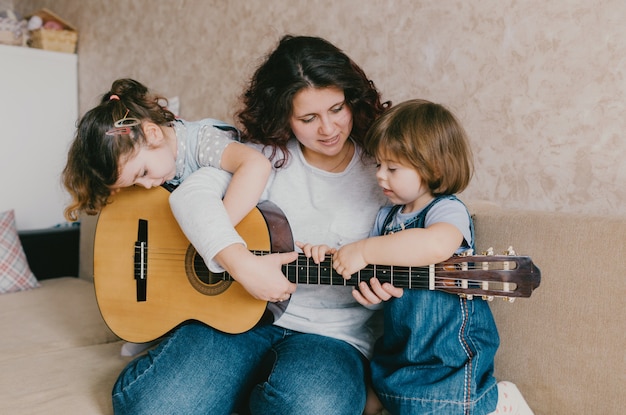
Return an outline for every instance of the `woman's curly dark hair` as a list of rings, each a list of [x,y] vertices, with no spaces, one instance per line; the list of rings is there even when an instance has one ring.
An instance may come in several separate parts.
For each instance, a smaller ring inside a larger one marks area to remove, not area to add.
[[[380,94],[361,68],[339,49],[324,39],[315,37],[285,35],[280,41],[277,47],[257,69],[242,97],[242,108],[236,115],[242,127],[242,140],[269,146],[273,150],[271,158],[274,160],[280,150],[283,154],[274,161],[276,167],[283,166],[288,157],[287,143],[293,136],[289,121],[292,114],[294,96],[303,88],[322,88],[333,87],[338,88],[344,92],[346,103],[353,115],[352,139],[360,145],[371,123],[390,106],[390,102],[381,103]]]
[[[131,79],[119,79],[112,83],[111,90],[103,95],[99,105],[89,111],[79,120],[75,137],[69,149],[67,163],[62,174],[63,184],[72,197],[72,201],[66,208],[64,214],[69,221],[77,221],[79,212],[84,211],[89,214],[95,214],[108,203],[111,192],[111,187],[119,178],[120,161],[131,154],[141,145],[147,143],[141,125],[130,126],[130,131],[113,128],[115,122],[125,118],[134,118],[141,121],[150,121],[160,125],[167,125],[175,120],[175,115],[164,107],[168,102],[165,98],[151,93],[143,84]]]

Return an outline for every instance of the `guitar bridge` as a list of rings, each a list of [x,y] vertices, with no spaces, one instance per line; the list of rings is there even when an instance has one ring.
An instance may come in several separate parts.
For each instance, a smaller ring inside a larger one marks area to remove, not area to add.
[[[137,240],[134,246],[134,277],[136,281],[136,302],[142,302],[147,300],[147,259],[148,251],[147,253],[148,241],[148,221],[144,219],[138,219],[138,231]]]

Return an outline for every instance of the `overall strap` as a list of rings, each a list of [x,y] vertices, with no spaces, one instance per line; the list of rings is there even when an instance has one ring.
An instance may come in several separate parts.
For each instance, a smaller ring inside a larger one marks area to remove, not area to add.
[[[396,205],[392,207],[386,217],[382,227],[383,235],[400,231],[405,229],[418,228],[424,228],[424,224],[426,223],[426,216],[432,207],[436,205],[439,201],[447,199],[452,200],[456,200],[465,206],[455,195],[441,195],[436,197],[418,214],[398,226],[392,227],[393,219],[398,213],[402,209],[403,205]],[[470,229],[470,233],[472,240],[471,244],[467,244],[467,240],[462,243],[468,248],[475,249],[474,244],[474,223],[470,214],[466,207],[465,209],[469,218]]]
[[[383,234],[385,234],[389,233],[387,228],[388,228],[391,223],[392,220],[403,206],[404,205],[394,205],[390,210],[387,215],[382,225]]]
[[[424,226],[426,216],[430,209],[437,203],[441,200],[446,199],[450,199],[459,200],[453,195],[441,195],[436,197],[424,208],[420,212],[420,213],[402,225],[404,225],[401,229],[410,228],[423,228]],[[398,213],[403,206],[404,205],[395,205],[390,211],[384,221],[382,228],[385,234],[395,231],[390,228],[391,223],[393,219]]]
[[[439,201],[448,199],[458,201],[462,203],[455,195],[441,195],[436,197],[418,214],[399,226],[395,227],[391,226],[393,219],[398,213],[403,206],[404,205],[396,205],[391,208],[385,219],[382,226],[383,234],[387,234],[399,231],[404,229],[417,228],[424,228],[426,217],[431,208],[439,202]],[[468,248],[474,249],[474,228],[472,219],[468,211],[470,230],[472,241]]]

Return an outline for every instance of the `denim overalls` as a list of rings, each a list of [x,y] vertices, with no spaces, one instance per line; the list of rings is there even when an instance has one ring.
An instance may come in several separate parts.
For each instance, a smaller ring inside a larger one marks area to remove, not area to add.
[[[495,410],[498,396],[496,382],[493,373],[493,360],[499,344],[497,329],[488,303],[480,298],[469,300],[442,291],[414,290],[405,289],[403,296],[386,302],[384,310],[384,334],[377,342],[372,363],[373,383],[385,408],[393,415],[407,414],[478,415],[487,414]],[[416,216],[399,227],[393,229],[383,226],[385,234],[411,228],[423,228],[428,211],[443,198],[458,200],[454,195],[437,197]],[[397,209],[393,209],[385,222],[389,223]],[[474,242],[474,232],[471,217],[470,222],[473,248]]]

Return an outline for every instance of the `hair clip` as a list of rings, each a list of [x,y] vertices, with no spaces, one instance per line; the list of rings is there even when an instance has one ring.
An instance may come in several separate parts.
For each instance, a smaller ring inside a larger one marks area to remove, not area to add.
[[[133,127],[141,124],[141,122],[139,119],[131,117],[126,118],[129,112],[129,111],[128,108],[123,118],[119,120],[114,122],[114,127],[118,128],[123,127]]]
[[[122,127],[116,127],[109,130],[105,132],[105,135],[109,136],[122,135],[129,135],[133,132],[131,126],[124,126]]]
[[[114,127],[120,128],[121,127],[132,127],[136,126],[141,125],[141,121],[139,119],[130,117],[132,118],[124,118],[119,120],[114,123]]]
[[[141,125],[141,121],[137,118],[129,117],[126,116],[129,114],[128,108],[123,118],[114,122],[114,128],[110,129],[104,133],[108,136],[123,135],[132,135],[132,128],[136,126]]]

